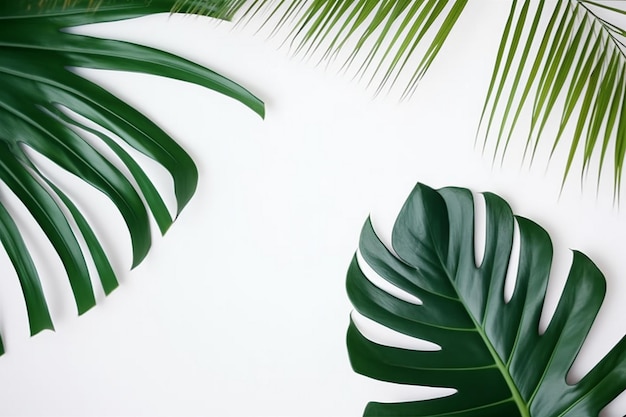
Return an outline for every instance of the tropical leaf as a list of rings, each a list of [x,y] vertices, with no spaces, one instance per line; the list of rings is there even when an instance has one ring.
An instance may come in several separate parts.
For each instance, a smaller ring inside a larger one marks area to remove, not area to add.
[[[552,154],[560,142],[566,141],[569,148],[563,180],[568,176],[577,156],[581,157],[582,173],[587,173],[596,157],[598,182],[606,160],[607,152],[611,146],[614,152],[613,179],[615,196],[619,193],[626,149],[623,145],[626,121],[623,103],[626,96],[626,50],[624,45],[626,30],[623,17],[626,13],[626,4],[612,1],[563,0],[554,2],[513,2],[508,20],[501,41],[481,120],[485,144],[489,136],[496,137],[495,152],[504,156],[523,110],[528,109],[531,113],[524,155],[533,159],[548,121],[560,116],[559,126],[551,145]],[[492,129],[498,132],[491,135]]]
[[[197,169],[189,155],[163,130],[137,110],[105,89],[76,74],[71,68],[76,67],[141,72],[195,83],[238,100],[263,117],[264,104],[244,88],[207,68],[163,51],[131,43],[79,35],[65,30],[76,25],[125,19],[171,10],[176,0],[103,0],[99,1],[11,1],[0,4],[0,179],[23,203],[51,242],[66,270],[79,313],[84,313],[96,303],[84,252],[76,236],[81,235],[95,266],[105,293],[109,293],[119,284],[98,239],[80,209],[62,188],[45,175],[28,154],[34,151],[99,190],[113,202],[125,221],[132,241],[133,267],[143,260],[151,245],[148,212],[152,213],[162,234],[166,232],[173,220],[154,184],[116,138],[162,165],[172,175],[178,215],[193,195],[197,185]],[[12,214],[0,200],[0,238],[17,273],[23,292],[32,334],[53,327],[37,270]],[[87,133],[93,134],[112,150],[131,175],[127,176],[85,139]],[[232,2],[205,1],[194,12],[224,18],[232,12]],[[77,115],[92,123],[89,127],[72,115]]]
[[[596,163],[599,182],[609,151],[613,151],[613,180],[615,195],[619,194],[626,150],[626,113],[622,104],[626,96],[625,2],[594,0],[510,0],[511,7],[495,58],[495,63],[478,128],[477,139],[482,137],[483,149],[493,140],[493,156],[503,158],[515,131],[527,136],[524,158],[533,159],[541,138],[549,135],[552,153],[559,144],[570,148],[564,169],[563,182],[580,159],[581,173],[588,173],[591,165]],[[272,35],[285,27],[294,53],[323,60],[341,59],[345,68],[353,66],[357,77],[366,77],[370,84],[377,84],[377,92],[404,82],[403,99],[411,96],[439,53],[470,2],[466,0],[292,0],[255,0],[250,3],[240,19],[249,21],[259,19],[273,28]],[[559,125],[556,132],[546,131],[547,121],[554,120]],[[530,113],[530,122],[526,123],[523,110]]]
[[[586,337],[604,298],[606,280],[593,262],[582,253],[575,251],[568,279],[553,317],[544,333],[540,335],[539,326],[552,260],[552,243],[546,231],[530,220],[513,215],[505,201],[493,194],[485,193],[486,215],[486,233],[483,259],[478,266],[475,259],[474,234],[474,205],[471,191],[459,188],[432,189],[418,183],[398,215],[392,234],[392,251],[385,246],[375,233],[369,219],[363,227],[359,247],[362,258],[380,277],[399,289],[419,299],[420,304],[404,301],[375,285],[364,274],[355,255],[347,274],[347,289],[350,299],[359,313],[395,331],[436,344],[440,348],[435,351],[422,351],[386,346],[369,341],[351,321],[347,338],[350,359],[355,372],[380,380],[407,384],[454,388],[457,392],[445,398],[403,403],[369,403],[365,415],[513,417],[594,416],[626,388],[626,336],[587,374],[576,384],[567,383],[566,377]],[[512,252],[514,223],[519,226],[520,246],[518,270],[513,293],[509,301],[505,301],[504,288]]]
[[[370,83],[374,82],[376,73],[383,72],[382,79],[378,81],[378,91],[387,86],[393,86],[406,68],[412,75],[404,92],[404,97],[411,94],[434,60],[469,0],[345,0],[341,1],[325,0],[297,0],[292,1],[258,0],[252,2],[239,19],[251,19],[269,8],[271,12],[265,20],[265,24],[275,24],[274,33],[288,25],[292,26],[289,37],[293,45],[294,52],[310,56],[321,50],[322,59],[336,58],[344,47],[352,48],[344,62],[343,66],[358,65],[357,76],[370,75]],[[411,56],[422,42],[428,42],[428,48],[415,68],[408,68]]]

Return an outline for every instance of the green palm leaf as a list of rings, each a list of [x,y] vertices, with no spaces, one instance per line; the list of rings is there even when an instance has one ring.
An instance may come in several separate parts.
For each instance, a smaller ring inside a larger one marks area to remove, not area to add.
[[[523,110],[528,109],[531,113],[530,124],[527,130],[526,153],[532,161],[548,121],[559,116],[558,130],[551,145],[552,154],[561,141],[566,141],[569,148],[564,173],[564,182],[576,159],[579,155],[583,173],[587,173],[596,157],[598,182],[606,162],[607,150],[612,146],[614,151],[613,178],[615,195],[619,194],[624,160],[623,134],[626,127],[626,116],[621,105],[626,97],[626,81],[623,76],[626,69],[625,29],[619,26],[621,17],[626,14],[626,8],[618,2],[601,2],[582,0],[563,0],[554,2],[513,2],[508,23],[503,34],[481,120],[485,143],[493,129],[496,141],[495,152],[504,156]],[[571,125],[573,132],[565,134]]]
[[[446,188],[436,191],[418,183],[397,217],[392,236],[393,254],[377,237],[368,219],[362,231],[359,248],[363,260],[383,279],[420,300],[421,304],[403,301],[375,285],[365,276],[355,255],[347,274],[347,290],[352,303],[361,314],[395,331],[439,345],[438,351],[418,351],[386,346],[369,341],[351,322],[347,339],[350,360],[355,371],[380,380],[408,384],[455,388],[457,392],[450,396],[432,400],[393,404],[369,403],[365,415],[458,416],[495,417],[530,416],[534,417],[597,416],[601,409],[626,388],[626,336],[577,384],[566,383],[566,376],[584,341],[603,300],[605,292],[605,281],[600,271],[584,254],[574,251],[571,269],[555,313],[544,334],[539,334],[539,325],[552,259],[552,246],[548,233],[532,221],[513,215],[509,206],[498,196],[486,192],[486,239],[483,259],[478,266],[475,260],[473,199],[470,191],[458,188]],[[509,301],[505,301],[504,285],[512,249],[515,221],[519,227],[520,241],[519,264],[514,291]]]
[[[492,139],[494,156],[504,157],[515,131],[527,137],[525,157],[534,157],[541,138],[551,134],[551,152],[561,143],[569,148],[564,170],[564,181],[578,160],[582,173],[588,172],[592,164],[596,164],[598,181],[606,164],[608,151],[613,150],[613,181],[615,193],[619,194],[625,154],[626,113],[622,104],[626,96],[626,57],[624,17],[626,10],[624,2],[593,0],[510,0],[511,7],[495,58],[494,68],[480,119],[477,137],[482,138],[484,149]],[[343,58],[343,67],[354,66],[356,76],[365,77],[378,86],[378,91],[404,82],[403,98],[412,95],[456,26],[465,9],[473,4],[465,0],[296,0],[292,1],[256,0],[250,4],[241,18],[251,19],[270,9],[264,24],[275,25],[272,34],[285,27],[290,28],[288,37],[295,52],[328,60]],[[546,125],[553,119],[559,126],[556,132],[545,132]],[[520,120],[525,111],[530,113],[530,123],[520,127]]]
[[[198,84],[238,100],[263,117],[264,104],[244,88],[213,71],[166,52],[126,42],[102,39],[70,33],[66,29],[78,25],[131,18],[170,10],[176,4],[174,0],[102,0],[98,2],[87,1],[57,2],[10,1],[0,4],[0,179],[24,204],[51,242],[67,272],[79,314],[84,313],[96,303],[83,249],[76,236],[81,235],[94,262],[104,290],[108,295],[118,284],[111,265],[88,221],[64,190],[41,172],[25,150],[33,150],[102,192],[114,203],[125,221],[132,241],[133,267],[143,260],[151,245],[148,212],[152,213],[162,233],[167,231],[173,219],[152,182],[142,169],[114,138],[118,139],[161,164],[173,178],[178,214],[193,195],[197,185],[197,169],[190,157],[171,137],[137,110],[103,88],[74,73],[72,67],[131,71],[168,77]],[[36,268],[11,213],[0,200],[0,238],[18,275],[28,312],[31,334],[53,327]],[[129,179],[114,163],[89,144],[80,132],[92,133],[109,147],[131,174]],[[232,2],[204,1],[194,12],[224,18],[232,12]],[[99,127],[87,126],[67,114],[77,114]],[[76,224],[76,230],[71,226],[68,217]]]

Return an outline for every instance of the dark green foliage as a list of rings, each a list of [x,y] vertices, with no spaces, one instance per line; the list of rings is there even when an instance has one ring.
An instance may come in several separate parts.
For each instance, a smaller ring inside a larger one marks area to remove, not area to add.
[[[476,266],[474,242],[474,206],[471,191],[459,188],[432,189],[418,183],[397,218],[392,234],[393,254],[377,237],[368,219],[362,231],[359,248],[364,261],[383,279],[421,300],[421,305],[401,300],[376,286],[364,275],[355,256],[347,274],[347,292],[357,312],[395,331],[434,343],[441,348],[436,351],[419,351],[386,346],[372,342],[351,322],[347,339],[350,360],[355,371],[379,380],[408,384],[455,388],[457,392],[450,396],[433,400],[393,404],[369,403],[365,415],[485,417],[555,417],[594,416],[626,388],[626,336],[580,381],[572,386],[566,382],[566,376],[586,337],[605,295],[605,280],[598,268],[582,253],[575,251],[568,279],[554,315],[544,334],[539,334],[539,323],[551,267],[552,245],[547,232],[530,220],[513,215],[509,206],[498,196],[486,192],[486,240],[483,260]],[[520,241],[519,266],[512,298],[507,303],[504,296],[505,281],[513,244],[514,222],[519,225]]]
[[[4,1],[0,6],[0,179],[21,200],[45,233],[62,261],[71,285],[80,315],[96,304],[84,253],[78,242],[77,233],[82,235],[106,293],[112,291],[118,284],[108,259],[85,217],[68,196],[42,173],[25,152],[27,146],[104,193],[115,205],[124,219],[132,239],[133,267],[142,262],[150,247],[149,212],[153,215],[163,234],[174,221],[152,182],[137,163],[112,137],[117,136],[130,146],[161,164],[173,177],[178,215],[193,195],[197,184],[197,169],[190,157],[168,134],[134,108],[106,90],[74,73],[70,68],[76,67],[141,72],[195,83],[238,100],[260,115],[264,114],[263,103],[242,87],[215,72],[169,53],[135,44],[68,33],[65,29],[76,25],[125,19],[169,11],[175,6],[175,0],[27,1]],[[15,268],[22,287],[32,334],[53,327],[37,272],[15,221],[0,200],[0,238]],[[138,187],[79,134],[80,129],[93,133],[107,145],[127,167]],[[232,3],[222,1],[206,1],[195,12],[223,18],[230,16]],[[104,130],[97,131],[73,119],[65,110],[83,116]],[[64,212],[69,213],[77,229],[72,228]]]

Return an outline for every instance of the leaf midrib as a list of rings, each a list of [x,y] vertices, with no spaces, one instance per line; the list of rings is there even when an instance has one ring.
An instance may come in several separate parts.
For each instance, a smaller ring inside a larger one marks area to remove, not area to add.
[[[511,392],[513,400],[521,413],[521,417],[531,417],[528,406],[523,399],[508,369],[499,356],[482,327],[476,319],[458,290],[452,275],[448,269],[447,264],[442,258],[438,250],[434,250],[444,271],[456,294],[459,301],[467,312],[477,331],[494,360],[496,366],[504,378]],[[429,234],[434,248],[434,235],[431,230]]]
[[[626,52],[622,48],[623,44],[617,40],[614,36],[612,31],[607,28],[607,23],[602,19],[592,10],[588,6],[586,1],[580,0],[570,0],[570,3],[574,3],[581,6],[586,14],[592,19],[600,25],[601,29],[611,41],[622,57],[622,59],[626,60]],[[590,4],[594,4],[592,1]]]
[[[481,326],[476,321],[471,311],[467,307],[463,299],[461,299],[461,302],[468,312],[468,314],[476,327],[478,332],[493,358],[497,366],[504,378],[513,396],[514,401],[518,407],[522,417],[531,417],[528,406],[523,399],[508,369],[501,359]]]

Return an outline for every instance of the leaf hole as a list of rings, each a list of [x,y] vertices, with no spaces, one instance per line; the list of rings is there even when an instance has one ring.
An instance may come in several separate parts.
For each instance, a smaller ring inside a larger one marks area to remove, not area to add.
[[[351,314],[352,319],[359,331],[369,340],[382,345],[398,348],[422,351],[440,351],[442,347],[429,341],[406,335],[391,329],[368,318],[357,311],[353,311]]]
[[[555,243],[552,263],[549,276],[544,303],[540,319],[538,332],[543,335],[552,319],[562,295],[573,260],[573,251],[566,249],[561,249],[559,245]]]
[[[483,261],[485,252],[486,236],[486,205],[484,196],[480,193],[473,193],[474,215],[474,249],[475,265],[480,266]]]
[[[623,411],[618,414],[618,410],[622,410],[626,409],[626,391],[624,391],[612,400],[605,408],[600,411],[598,417],[617,417],[622,415]]]
[[[516,220],[514,223],[513,239],[510,257],[505,278],[504,289],[504,300],[507,304],[511,299],[515,289],[519,269],[520,249],[521,249],[520,242],[520,234],[518,222]]]
[[[373,270],[362,257],[360,250],[357,250],[357,259],[359,266],[366,277],[371,283],[383,291],[401,300],[412,304],[419,305],[423,304],[421,300],[413,295],[399,288],[382,277]]]

